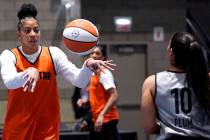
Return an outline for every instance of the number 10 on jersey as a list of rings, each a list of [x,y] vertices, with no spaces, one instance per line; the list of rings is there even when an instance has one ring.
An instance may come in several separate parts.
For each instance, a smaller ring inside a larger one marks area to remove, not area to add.
[[[175,88],[171,90],[171,95],[174,95],[175,107],[175,113],[177,114],[181,113],[179,112],[181,111],[186,114],[190,112],[191,112],[192,108],[191,90],[189,88],[183,87],[185,88]]]

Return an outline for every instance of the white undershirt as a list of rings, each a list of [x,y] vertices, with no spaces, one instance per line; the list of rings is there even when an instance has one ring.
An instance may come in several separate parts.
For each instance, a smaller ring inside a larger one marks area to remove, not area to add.
[[[62,77],[66,80],[72,83],[73,85],[81,88],[86,86],[88,83],[92,73],[84,64],[81,69],[78,69],[73,63],[69,61],[66,55],[58,47],[54,47],[50,46],[49,48],[53,61],[55,68],[56,73]],[[22,78],[26,75],[26,71],[21,72],[17,72],[15,65],[16,63],[16,59],[14,55],[11,51],[7,50],[4,50],[1,55],[0,60],[1,68],[1,72],[2,78],[4,83],[8,89],[15,89],[23,86],[24,83],[26,79]],[[35,53],[31,55],[26,54],[22,51],[22,47],[19,47],[19,48],[28,61],[33,62],[31,63],[35,62],[40,53],[41,49],[39,46],[39,50]]]
[[[100,74],[100,82],[103,86],[105,90],[107,90],[111,88],[116,88],[114,81],[114,79],[112,73],[107,69],[105,69],[103,73],[102,71]]]

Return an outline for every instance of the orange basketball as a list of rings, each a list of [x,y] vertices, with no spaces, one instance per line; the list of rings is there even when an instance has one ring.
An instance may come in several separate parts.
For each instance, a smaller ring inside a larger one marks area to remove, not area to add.
[[[84,19],[77,19],[70,22],[66,25],[64,30],[63,33],[63,40],[65,45],[68,49],[74,53],[76,53],[82,55],[87,54],[96,46],[98,41],[99,35],[98,31],[95,25],[89,21]]]

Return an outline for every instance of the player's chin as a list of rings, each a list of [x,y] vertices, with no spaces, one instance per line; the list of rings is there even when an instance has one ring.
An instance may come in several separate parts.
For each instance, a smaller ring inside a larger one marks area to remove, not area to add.
[[[91,57],[95,60],[100,60],[100,58],[96,57]]]
[[[37,41],[29,41],[28,43],[33,46],[35,46],[39,45],[39,42]]]

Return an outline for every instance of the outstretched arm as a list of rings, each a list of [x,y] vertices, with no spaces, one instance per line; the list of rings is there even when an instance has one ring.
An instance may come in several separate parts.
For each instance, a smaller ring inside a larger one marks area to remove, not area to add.
[[[149,77],[144,81],[142,88],[141,106],[142,124],[144,129],[146,133],[151,134],[159,133],[160,126],[158,124],[156,120],[156,109],[154,100],[155,90],[155,75],[153,75]]]
[[[100,70],[101,66],[109,67],[110,62],[109,62],[98,60],[89,59],[85,61],[81,69],[77,68],[73,63],[69,61],[67,57],[59,48],[55,47],[50,47],[50,52],[51,52],[55,67],[57,74],[60,75],[66,80],[70,82],[75,86],[82,88],[86,86],[87,85],[92,74],[92,71],[95,71],[93,72]]]
[[[8,89],[14,89],[22,87],[23,87],[25,92],[27,90],[32,93],[36,85],[36,81],[38,80],[38,70],[34,68],[31,67],[21,72],[17,72],[15,65],[16,63],[16,59],[14,55],[11,51],[7,50],[4,50],[1,55],[0,61],[1,65],[1,74],[3,81],[5,85]]]

